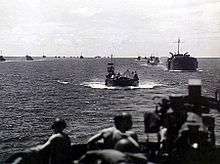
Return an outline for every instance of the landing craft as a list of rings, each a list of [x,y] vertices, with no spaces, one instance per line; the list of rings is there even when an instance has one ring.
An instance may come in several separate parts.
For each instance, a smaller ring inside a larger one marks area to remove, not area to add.
[[[139,82],[139,79],[137,73],[132,71],[131,73],[129,70],[128,70],[122,74],[120,73],[115,73],[114,63],[112,61],[112,55],[111,58],[111,62],[108,63],[107,70],[108,74],[106,76],[105,85],[108,86],[117,86],[121,87],[132,86],[138,86]]]

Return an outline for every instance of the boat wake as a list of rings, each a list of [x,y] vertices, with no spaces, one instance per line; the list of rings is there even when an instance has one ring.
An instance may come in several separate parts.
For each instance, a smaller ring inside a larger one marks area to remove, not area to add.
[[[141,63],[140,65],[144,67],[156,67],[164,69],[164,70],[167,69],[165,65],[162,63],[160,63],[156,65],[152,65],[145,63]]]
[[[140,83],[139,86],[129,86],[125,87],[111,86],[107,86],[106,87],[105,82],[85,82],[81,84],[81,85],[92,88],[97,89],[108,89],[112,90],[125,89],[152,89],[156,87],[160,87],[164,85],[156,83],[155,82],[151,82],[147,81],[147,82]]]
[[[58,83],[63,84],[69,84],[69,82],[65,81],[57,80]]]
[[[166,71],[173,72],[184,72],[182,73],[187,72],[203,72],[203,70],[202,69],[199,69],[195,70],[168,70]]]

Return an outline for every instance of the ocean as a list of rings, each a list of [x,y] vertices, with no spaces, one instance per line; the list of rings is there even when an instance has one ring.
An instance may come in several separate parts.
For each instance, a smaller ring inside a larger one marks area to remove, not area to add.
[[[36,58],[32,61],[26,61],[22,58],[9,58],[6,62],[0,63],[0,161],[4,160],[13,153],[44,143],[52,133],[51,128],[51,124],[56,117],[60,117],[65,119],[68,126],[65,130],[71,138],[72,143],[85,143],[93,135],[102,129],[113,125],[113,117],[120,112],[127,112],[133,115],[133,128],[138,134],[140,138],[144,135],[143,115],[145,111],[154,110],[156,103],[154,97],[166,97],[177,94],[180,95],[188,93],[187,87],[188,79],[194,78],[198,78],[202,80],[202,95],[213,97],[216,89],[220,88],[220,59],[204,58],[198,59],[200,69],[196,72],[171,72],[166,70],[164,58],[158,66],[148,66],[145,62],[137,61],[134,59],[114,59],[115,67],[116,72],[122,72],[128,69],[138,72],[141,84],[137,87],[128,87],[124,88],[116,87],[106,87],[104,84],[106,72],[106,66],[110,59],[106,58],[97,59],[87,58],[83,59],[73,58]],[[216,119],[216,144],[220,144],[220,116],[218,112],[212,111]]]

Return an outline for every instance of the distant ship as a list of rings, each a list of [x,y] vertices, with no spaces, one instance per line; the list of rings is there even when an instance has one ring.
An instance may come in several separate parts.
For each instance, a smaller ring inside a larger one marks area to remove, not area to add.
[[[106,76],[105,85],[108,86],[117,86],[121,87],[132,86],[138,86],[139,82],[139,80],[138,76],[136,72],[131,72],[128,70],[122,74],[118,73],[116,74],[114,69],[114,65],[112,61],[108,63],[107,71],[108,73]],[[111,58],[112,60],[112,57]]]
[[[44,52],[43,51],[43,56],[41,57],[46,58],[46,56]]]
[[[169,59],[168,57],[167,63],[167,66],[168,70],[179,70],[192,71],[196,71],[198,67],[198,63],[196,58],[192,57],[191,58],[187,51],[186,53],[183,54],[180,54],[179,49],[180,43],[181,43],[179,38],[178,41],[178,50],[177,54],[175,53],[170,52],[171,56],[172,55]]]
[[[137,61],[146,62],[148,58],[146,56],[144,57],[138,56],[138,57],[134,59]]]
[[[26,60],[33,60],[33,58],[31,56],[27,55],[26,56]]]
[[[82,54],[82,51],[81,54],[79,58],[82,59],[84,58]]]
[[[6,61],[6,59],[2,56],[0,56],[0,61]]]
[[[159,58],[151,55],[147,60],[147,64],[152,65],[156,65],[160,62]]]
[[[93,58],[98,59],[102,58],[100,57],[102,56],[96,56]]]
[[[139,62],[141,60],[141,56],[138,56],[137,59]]]
[[[0,55],[1,53],[0,57],[0,61],[5,61],[7,60],[3,57],[2,52],[2,50],[0,50]]]

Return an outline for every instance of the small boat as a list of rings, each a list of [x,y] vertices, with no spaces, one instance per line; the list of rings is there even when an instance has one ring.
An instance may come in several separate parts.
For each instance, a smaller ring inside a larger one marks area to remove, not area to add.
[[[5,61],[7,60],[3,57],[2,53],[2,50],[0,50],[1,54],[0,52],[1,56],[0,54],[0,61]]]
[[[147,60],[147,64],[152,65],[156,65],[160,62],[159,58],[151,55]]]
[[[100,57],[102,56],[96,56],[93,58],[98,59],[102,58]]]
[[[168,70],[179,70],[183,71],[181,70],[190,71],[196,71],[198,67],[198,62],[196,58],[192,57],[187,53],[189,52],[187,52],[183,54],[180,53],[179,48],[181,41],[180,43],[180,39],[178,39],[178,50],[176,54],[176,52],[174,53],[170,52],[171,55],[173,55],[169,58],[168,58],[167,62],[167,66]]]
[[[138,86],[139,82],[139,79],[137,73],[132,71],[131,73],[129,70],[128,70],[123,73],[124,74],[118,73],[116,75],[113,62],[109,62],[108,65],[107,70],[108,74],[106,76],[105,85],[108,86],[117,86],[121,87],[132,86]],[[111,58],[112,60],[112,57]]]
[[[83,54],[82,56],[82,51],[81,54],[79,58],[82,59],[84,59]]]
[[[32,60],[34,59],[30,56],[28,55],[24,56],[26,57],[26,60]]]
[[[46,58],[46,56],[44,52],[43,51],[43,56],[41,57]]]
[[[136,60],[139,61],[141,61],[141,56],[138,56]]]
[[[0,61],[6,61],[6,59],[2,56],[0,56]]]

